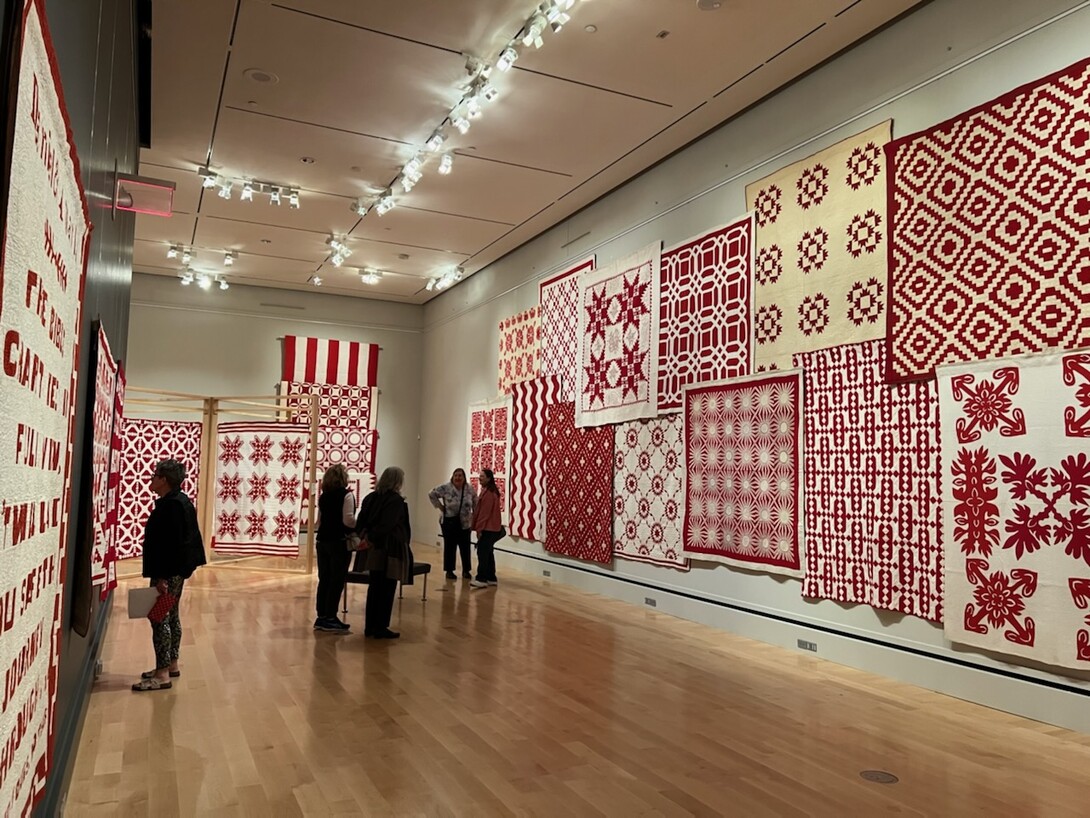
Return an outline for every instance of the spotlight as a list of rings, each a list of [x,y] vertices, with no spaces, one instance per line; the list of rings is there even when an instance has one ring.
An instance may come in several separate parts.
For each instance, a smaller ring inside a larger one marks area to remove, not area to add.
[[[299,209],[300,205],[300,198],[299,191],[295,189],[291,189],[289,192],[289,207],[293,209]]]
[[[180,277],[180,282],[182,286],[189,286],[193,282],[194,278],[191,272],[185,271]]]
[[[199,288],[206,290],[211,289],[212,281],[207,275],[201,274],[196,275],[196,282]]]
[[[187,265],[191,262],[192,258],[192,254],[190,248],[183,248],[181,256],[181,262],[183,265]]]
[[[382,272],[368,268],[365,268],[360,275],[360,282],[366,285],[375,285],[379,283],[382,277]]]
[[[418,154],[412,157],[404,166],[403,171],[407,176],[419,176],[422,166],[422,162]]]
[[[168,259],[173,259],[178,257],[179,253],[178,246],[176,245],[170,245],[166,254]]]
[[[225,267],[229,267],[233,265],[237,257],[237,253],[230,251],[226,251],[224,257],[224,261],[223,263]]]
[[[367,202],[365,202],[363,198],[358,198],[351,204],[351,211],[361,218],[368,214],[370,207]]]
[[[417,182],[413,177],[402,174],[399,178],[398,182],[399,182],[404,192],[407,193],[411,191]]]
[[[449,152],[442,155],[437,170],[438,173],[442,175],[447,175],[451,173],[453,162],[453,154]]]
[[[219,189],[217,195],[221,198],[228,200],[230,199],[233,185],[232,181],[228,179],[221,179],[218,181]]]
[[[395,207],[396,203],[391,190],[388,187],[376,204],[375,208],[379,215],[379,216],[383,216]]]
[[[517,60],[519,55],[517,51],[513,46],[509,45],[501,52],[495,66],[499,71],[504,72],[508,71]]]
[[[207,189],[215,186],[217,182],[217,175],[211,171],[207,166],[201,166],[197,172],[202,179],[202,187]]]
[[[270,205],[280,206],[281,202],[281,188],[277,187],[272,187],[270,190]]]
[[[475,95],[469,97],[466,101],[466,110],[469,118],[474,119],[479,118],[482,113],[480,102],[477,96]]]
[[[481,97],[487,102],[493,102],[499,95],[499,91],[490,83],[485,83],[479,92]]]
[[[318,275],[313,275],[310,279],[310,283],[316,287],[320,287],[323,281]]]
[[[222,291],[229,289],[229,285],[225,278],[220,277],[218,280],[219,289]]]
[[[467,133],[471,126],[470,120],[460,115],[454,115],[451,119],[452,125],[463,135]]]
[[[254,188],[251,182],[245,180],[240,196],[240,201],[252,201],[254,192]]]
[[[425,148],[433,152],[438,152],[442,147],[446,138],[440,129],[436,129],[429,138],[425,144]]]
[[[543,41],[541,36],[548,24],[548,22],[544,15],[537,13],[530,20],[524,30],[525,32],[522,41],[523,45],[528,47],[532,45],[538,49],[542,47]]]
[[[437,279],[433,277],[428,280],[426,286],[426,291],[432,291],[436,289],[438,283]]]

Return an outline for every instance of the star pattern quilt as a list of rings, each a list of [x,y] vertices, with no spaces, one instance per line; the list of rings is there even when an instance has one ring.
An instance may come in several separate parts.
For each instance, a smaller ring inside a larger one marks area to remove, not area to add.
[[[576,426],[596,426],[657,415],[657,369],[660,263],[660,243],[655,242],[602,268],[582,273],[579,279],[578,325],[579,363],[577,373]]]
[[[470,404],[467,419],[467,461],[471,487],[479,494],[479,471],[484,468],[491,468],[501,499],[501,520],[506,524],[508,520],[508,494],[507,490],[511,425],[511,399],[509,395],[498,399]]]
[[[512,384],[530,379],[538,376],[540,372],[540,344],[541,328],[539,304],[532,308],[502,320],[499,325],[499,349],[498,364],[499,368],[498,391],[503,394],[510,394]]]
[[[377,423],[379,391],[376,387],[330,384],[316,384],[288,381],[280,383],[280,395],[286,397],[284,405],[296,412],[292,416],[292,423],[310,424],[310,402],[300,398],[305,395],[316,395],[319,419],[319,424],[365,430],[375,428]]]
[[[542,376],[556,376],[561,378],[564,399],[574,401],[577,380],[578,352],[577,323],[575,317],[578,309],[579,293],[579,278],[581,274],[594,268],[595,260],[593,256],[540,283],[539,296],[541,331],[540,351],[541,361],[540,367]]]
[[[607,426],[576,428],[574,404],[565,402],[547,407],[545,432],[546,514],[547,538],[544,545],[546,551],[603,564],[611,563],[613,556],[612,527],[613,451],[613,429]]]
[[[658,370],[658,412],[680,411],[684,386],[693,383],[718,381],[750,374],[752,354],[751,343],[753,248],[753,216],[748,214],[741,219],[664,252],[661,256]]]
[[[755,212],[756,233],[754,341],[756,366],[761,370],[790,368],[791,354],[884,337],[886,329],[885,289],[887,280],[886,229],[886,159],[882,148],[890,139],[892,121],[886,121],[745,187],[747,207]]]
[[[144,526],[147,518],[154,506],[155,495],[151,492],[149,482],[156,464],[162,459],[175,459],[182,463],[187,473],[182,489],[199,508],[198,488],[200,475],[202,422],[158,419],[125,418],[123,425],[123,443],[119,484],[117,537],[115,542],[119,560],[142,556]]]
[[[686,387],[684,415],[686,489],[685,496],[684,551],[692,557],[723,562],[732,566],[796,576],[804,573],[800,510],[801,376],[796,369],[773,375],[753,376],[722,383]]]
[[[108,580],[107,554],[113,535],[110,524],[109,485],[114,412],[118,371],[118,366],[111,352],[106,333],[99,324],[97,331],[95,354],[95,385],[91,430],[91,578],[92,586],[103,586]]]
[[[298,424],[271,422],[233,422],[219,424],[217,432],[216,489],[212,548],[222,554],[297,558],[301,503],[308,464],[309,428]]]
[[[862,603],[935,621],[942,621],[942,548],[940,540],[938,406],[938,388],[933,380],[890,386],[885,383],[886,345],[882,339],[795,355],[795,363],[803,370],[805,516],[806,524],[806,570],[802,595],[851,603]]]
[[[631,421],[614,426],[614,468],[613,489],[614,511],[614,554],[620,558],[685,570],[689,570],[689,561],[683,553],[682,532],[683,523],[684,471],[683,419],[680,413],[649,420]]]
[[[1016,90],[925,131],[895,141],[887,147],[891,175],[889,187],[889,307],[890,381],[928,377],[942,363],[991,359],[1058,348],[1076,349],[1090,345],[1090,60],[1085,59],[1067,69]]]
[[[546,415],[547,408],[562,400],[561,377],[553,375],[512,384],[511,434],[508,531],[511,536],[542,542],[546,542],[546,479],[544,458]]]
[[[1056,353],[948,365],[936,369],[940,399],[943,527],[945,555],[946,635],[952,641],[1064,667],[1090,670],[1090,440],[1070,424],[1090,400],[1090,353]]]

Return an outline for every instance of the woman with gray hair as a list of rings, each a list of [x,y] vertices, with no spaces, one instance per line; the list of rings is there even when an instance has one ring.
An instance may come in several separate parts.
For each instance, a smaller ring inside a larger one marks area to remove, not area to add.
[[[364,535],[369,542],[365,566],[370,575],[365,610],[364,635],[378,639],[396,639],[401,635],[389,628],[398,581],[408,584],[412,581],[411,529],[407,504],[400,492],[404,482],[404,471],[392,465],[384,470],[375,489],[362,502],[357,522],[357,531]]]

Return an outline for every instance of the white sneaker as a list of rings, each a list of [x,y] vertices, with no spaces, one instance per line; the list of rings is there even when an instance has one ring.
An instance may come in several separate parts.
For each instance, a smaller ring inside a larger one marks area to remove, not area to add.
[[[493,580],[491,581],[487,581],[486,584],[491,587],[492,586],[498,586],[498,581]]]
[[[475,579],[469,583],[471,588],[484,588],[489,587],[489,583],[483,581],[479,581]]]

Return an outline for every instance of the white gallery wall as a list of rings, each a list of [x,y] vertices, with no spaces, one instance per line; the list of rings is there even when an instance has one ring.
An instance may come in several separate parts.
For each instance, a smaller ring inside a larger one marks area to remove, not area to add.
[[[498,321],[538,303],[538,281],[593,253],[600,266],[656,240],[668,247],[744,214],[744,185],[891,117],[894,139],[924,129],[1025,83],[1052,73],[1090,55],[1090,3],[1060,0],[935,0],[890,26],[426,305],[422,329],[419,480],[417,494],[408,494],[417,538],[433,542],[437,525],[426,499],[426,489],[445,480],[453,467],[465,465],[466,405],[496,395]],[[1090,675],[1033,666],[949,644],[940,625],[864,606],[803,599],[800,581],[700,562],[688,573],[618,559],[607,568],[546,553],[540,544],[509,539],[500,543],[499,568],[511,567],[643,605],[653,601],[658,609],[790,648],[800,639],[817,643],[818,655],[1048,722],[1090,731]],[[473,351],[470,356],[449,354],[459,347]]]

